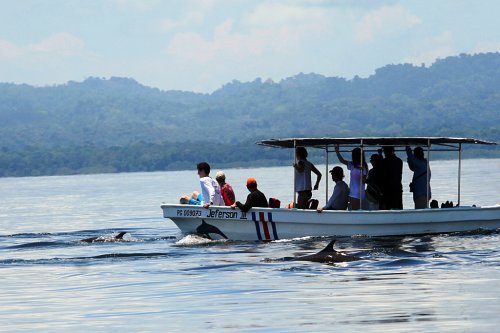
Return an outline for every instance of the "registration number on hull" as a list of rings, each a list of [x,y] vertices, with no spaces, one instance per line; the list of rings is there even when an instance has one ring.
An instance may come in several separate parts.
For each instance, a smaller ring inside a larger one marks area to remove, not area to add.
[[[246,214],[241,212],[235,211],[231,211],[215,209],[209,209],[205,212],[201,210],[189,209],[179,209],[175,212],[177,217],[203,217],[207,218],[230,219],[247,219]],[[241,216],[238,215],[241,214]]]

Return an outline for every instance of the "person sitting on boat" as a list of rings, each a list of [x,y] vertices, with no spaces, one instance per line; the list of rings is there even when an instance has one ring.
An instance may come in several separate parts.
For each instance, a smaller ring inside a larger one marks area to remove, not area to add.
[[[202,200],[203,202],[203,198],[202,194],[196,191],[192,192],[191,197],[187,196],[189,195],[183,195],[180,199],[180,204],[199,205],[201,205]]]
[[[193,191],[190,199],[189,200],[188,204],[193,205],[201,205],[203,201],[203,195],[200,193],[196,191]]]
[[[336,184],[333,191],[332,195],[326,205],[322,208],[318,208],[316,212],[320,213],[324,210],[346,210],[348,206],[349,194],[349,188],[347,184],[343,181],[344,175],[343,170],[340,166],[336,166],[330,171],[332,179]]]
[[[411,147],[406,146],[407,161],[409,167],[413,172],[412,182],[410,184],[410,191],[413,192],[413,198],[415,209],[421,209],[428,208],[428,204],[431,197],[430,179],[431,175],[430,168],[428,169],[428,165],[427,160],[424,155],[424,150],[420,147],[415,147],[412,154]],[[427,175],[427,171],[430,173]]]
[[[382,164],[383,160],[382,156],[378,154],[372,154],[370,158],[370,163],[372,164],[372,168],[368,172],[367,181],[366,196],[369,210],[376,210],[380,209],[383,205],[383,194],[382,190],[384,173],[383,175],[383,168]]]
[[[382,164],[384,172],[384,178],[382,190],[384,194],[384,200],[382,209],[390,210],[393,209],[403,210],[403,194],[402,179],[403,161],[394,153],[394,147],[390,146],[384,146],[383,149],[385,157]]]
[[[365,184],[366,178],[368,171],[368,167],[365,161],[364,155],[362,159],[361,148],[354,148],[352,151],[352,161],[345,160],[340,153],[338,144],[337,146],[336,144],[335,149],[338,158],[341,163],[345,164],[350,172],[350,182],[349,186],[350,190],[349,199],[350,197],[350,208],[353,210],[357,210],[361,209],[361,201],[366,202],[365,188]]]
[[[231,208],[234,209],[237,207],[243,212],[247,212],[253,207],[268,207],[268,202],[266,196],[262,192],[257,189],[257,183],[255,178],[248,178],[246,184],[247,188],[250,192],[247,197],[245,205],[238,201],[231,205]]]
[[[232,186],[228,183],[226,183],[226,177],[224,173],[225,172],[219,171],[216,174],[216,181],[217,181],[219,185],[221,190],[221,194],[225,205],[228,206],[232,205],[235,201],[235,195]]]
[[[209,176],[210,170],[210,166],[207,162],[202,162],[197,164],[197,168],[200,179],[200,183],[203,200],[202,204],[205,209],[212,205],[219,206],[225,205],[221,195],[220,190],[219,184]]]
[[[309,201],[312,196],[312,189],[317,190],[322,176],[321,172],[310,162],[307,159],[308,153],[305,147],[296,147],[296,153],[297,163],[293,164],[295,171],[295,189],[298,193],[297,202],[296,208],[303,209],[307,209],[309,206]],[[315,173],[317,177],[316,182],[313,189],[311,181],[311,171]]]

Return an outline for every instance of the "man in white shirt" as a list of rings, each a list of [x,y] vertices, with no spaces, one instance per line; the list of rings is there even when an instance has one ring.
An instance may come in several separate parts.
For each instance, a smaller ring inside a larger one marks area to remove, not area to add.
[[[222,199],[220,188],[217,182],[210,177],[209,176],[210,170],[210,166],[207,162],[202,162],[197,164],[197,168],[200,179],[200,183],[203,199],[202,205],[205,209],[212,205],[219,206],[224,206],[223,197]]]

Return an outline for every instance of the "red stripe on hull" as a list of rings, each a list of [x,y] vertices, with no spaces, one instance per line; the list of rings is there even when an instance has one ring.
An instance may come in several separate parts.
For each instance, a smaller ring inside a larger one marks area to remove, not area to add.
[[[265,216],[263,212],[260,212],[259,214],[259,218],[262,223],[264,233],[266,241],[267,240],[271,240],[271,237],[269,231],[268,225],[266,221],[265,220]]]

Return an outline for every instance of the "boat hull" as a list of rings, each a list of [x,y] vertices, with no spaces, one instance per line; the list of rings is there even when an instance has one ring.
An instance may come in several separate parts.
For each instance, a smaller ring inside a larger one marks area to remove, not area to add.
[[[195,233],[207,235],[214,239],[249,240],[271,240],[286,239],[309,236],[351,236],[355,235],[382,236],[429,234],[470,231],[479,229],[494,230],[500,227],[500,206],[484,207],[459,207],[444,209],[403,210],[379,211],[326,211],[319,213],[313,210],[259,208],[253,209],[246,213],[242,213],[239,209],[231,209],[227,207],[211,207],[207,209],[200,206],[163,204],[162,208],[164,217],[173,221],[183,233],[188,234]]]

